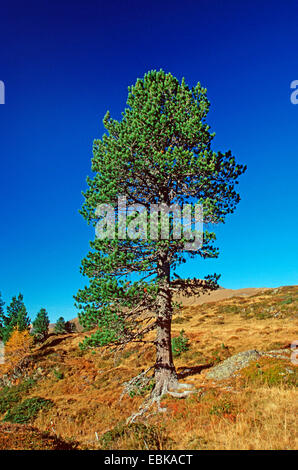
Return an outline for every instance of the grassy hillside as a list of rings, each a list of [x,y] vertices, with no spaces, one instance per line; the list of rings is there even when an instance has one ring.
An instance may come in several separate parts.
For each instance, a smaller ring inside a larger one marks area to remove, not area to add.
[[[135,411],[150,392],[150,387],[136,387],[120,399],[123,389],[123,384],[154,363],[154,347],[133,345],[119,355],[113,356],[105,349],[83,352],[77,347],[87,333],[58,336],[51,335],[41,347],[35,349],[24,365],[23,377],[19,377],[13,385],[0,390],[0,420],[5,420],[0,426],[0,448],[26,448],[27,435],[31,448],[59,448],[64,445],[68,448],[113,449],[297,449],[296,427],[297,405],[297,366],[292,362],[290,345],[297,337],[298,286],[275,289],[228,291],[223,289],[206,299],[181,299],[183,306],[173,319],[173,337],[178,337],[181,329],[189,340],[189,348],[174,359],[181,382],[194,384],[197,392],[184,399],[164,397],[163,404],[168,410],[164,413],[147,415],[129,426],[125,424],[127,418]],[[227,379],[219,380],[207,378],[211,369],[236,353],[254,349],[267,352]],[[8,426],[14,426],[13,432],[7,432]]]

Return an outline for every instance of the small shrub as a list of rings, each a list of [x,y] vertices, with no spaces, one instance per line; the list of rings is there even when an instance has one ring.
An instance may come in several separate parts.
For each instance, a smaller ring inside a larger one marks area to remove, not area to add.
[[[185,334],[184,330],[181,330],[179,336],[172,339],[172,352],[174,357],[178,357],[179,356],[184,352],[188,351],[189,347],[189,340]]]
[[[290,298],[287,298],[280,303],[284,305],[291,304],[293,301],[292,297],[288,297]]]
[[[17,385],[9,387],[4,387],[0,392],[0,414],[4,413],[16,404],[22,400],[23,394],[28,392],[35,384],[35,380],[31,379],[28,379]]]
[[[267,351],[282,349],[285,344],[284,342],[274,342],[269,344],[263,349]]]
[[[257,363],[253,363],[248,367],[244,369],[241,373],[242,377],[245,378],[248,383],[258,386],[266,385],[270,387],[278,386],[282,385],[290,387],[293,386],[297,386],[298,380],[298,373],[297,368],[288,365],[283,361],[278,359],[274,359],[268,360],[261,360]]]
[[[231,353],[228,346],[227,346],[222,343],[222,345],[218,348],[212,351],[211,357],[211,361],[215,364],[217,364],[231,356]]]
[[[57,371],[59,370],[54,369],[53,373],[56,379],[58,380],[62,380],[64,377],[64,376],[63,372]]]
[[[34,397],[25,400],[21,403],[18,404],[9,410],[7,412],[3,420],[4,422],[19,423],[26,423],[36,417],[36,416],[41,409],[49,409],[54,403],[50,400],[44,399],[40,397]]]
[[[112,449],[126,449],[149,450],[161,450],[165,448],[169,449],[171,446],[171,441],[166,434],[163,427],[159,428],[154,425],[146,425],[142,423],[133,423],[129,425],[121,423],[103,435],[100,440],[101,447],[103,450]]]
[[[134,385],[129,392],[129,396],[132,398],[135,396],[143,396],[148,392],[152,390],[154,386],[154,381],[152,380],[148,383],[146,384],[145,385],[141,379],[140,382],[138,382],[135,384]]]
[[[195,436],[195,437],[190,438],[187,445],[187,449],[196,450],[207,450],[208,448],[208,441],[203,437],[199,436]]]
[[[226,305],[222,307],[222,313],[230,314],[235,314],[239,313],[240,307],[237,305]]]
[[[215,415],[220,416],[224,414],[231,413],[231,412],[233,409],[233,404],[228,401],[223,401],[218,404],[214,405],[213,405],[209,412],[211,415]]]
[[[122,360],[123,358],[124,360],[129,358],[130,356],[134,354],[135,351],[133,350],[128,350],[124,352],[123,352],[122,356]]]

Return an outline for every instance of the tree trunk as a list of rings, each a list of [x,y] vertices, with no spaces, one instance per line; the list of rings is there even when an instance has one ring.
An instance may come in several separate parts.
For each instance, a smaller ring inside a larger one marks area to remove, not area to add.
[[[156,343],[156,355],[155,372],[154,376],[155,380],[155,386],[148,401],[140,407],[139,411],[128,418],[127,423],[131,423],[137,418],[143,415],[156,402],[158,406],[158,411],[166,411],[166,408],[160,408],[160,400],[163,395],[168,393],[174,397],[181,398],[188,396],[194,390],[185,390],[193,387],[187,384],[179,384],[175,367],[173,362],[171,338],[172,304],[172,299],[170,287],[170,265],[164,253],[160,258],[157,269],[158,283],[159,290],[157,300],[157,331],[155,345]]]
[[[156,352],[155,375],[155,385],[154,394],[160,396],[165,393],[171,388],[177,388],[178,383],[176,370],[173,361],[172,353],[171,336],[172,307],[172,303],[170,287],[170,267],[166,259],[162,258],[158,267],[158,276],[159,292],[157,302],[158,309],[157,316]]]

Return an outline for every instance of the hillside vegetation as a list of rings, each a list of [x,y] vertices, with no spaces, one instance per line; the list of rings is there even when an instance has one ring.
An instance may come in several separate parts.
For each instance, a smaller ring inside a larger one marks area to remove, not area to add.
[[[173,335],[176,348],[175,362],[181,382],[192,384],[196,391],[183,400],[165,396],[162,403],[168,411],[154,415],[153,410],[130,425],[126,425],[126,420],[140,405],[149,393],[153,385],[150,381],[143,388],[141,382],[130,388],[128,394],[123,394],[124,384],[154,364],[154,348],[148,345],[133,344],[116,356],[104,349],[81,351],[78,344],[89,334],[83,332],[59,336],[51,335],[42,346],[36,347],[22,363],[15,374],[0,369],[0,449],[30,448],[130,449],[297,449],[296,421],[297,411],[297,367],[294,363],[295,355],[291,345],[297,338],[298,285],[274,289],[251,289],[232,292],[221,289],[206,299],[180,299],[183,305],[173,318]],[[264,353],[224,380],[210,379],[208,373],[228,358],[241,351],[257,350]]]

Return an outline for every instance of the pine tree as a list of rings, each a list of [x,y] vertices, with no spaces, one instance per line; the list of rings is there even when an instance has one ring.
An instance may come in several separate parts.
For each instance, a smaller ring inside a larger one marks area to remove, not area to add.
[[[4,309],[5,302],[3,301],[1,291],[0,293],[0,341],[4,340],[3,339],[4,331],[6,322],[6,318],[5,314]]]
[[[59,317],[55,325],[54,329],[54,333],[57,334],[63,334],[67,333],[67,328],[66,323],[63,317],[61,317],[63,316]]]
[[[10,304],[7,308],[7,315],[4,324],[3,341],[6,342],[10,337],[14,328],[16,328],[21,332],[27,330],[29,330],[30,326],[30,320],[27,314],[27,311],[23,299],[23,295],[20,293],[18,297],[14,296]]]
[[[22,300],[20,303],[20,308],[18,313],[17,322],[17,326],[19,331],[21,332],[30,329],[30,319],[27,313],[27,310]]]
[[[155,387],[152,393],[152,401],[159,401],[161,395],[174,390],[178,394],[182,387],[178,382],[172,355],[171,340],[171,322],[173,311],[172,297],[175,290],[196,294],[218,288],[219,274],[210,275],[202,280],[181,280],[175,272],[178,266],[195,256],[203,258],[217,258],[218,250],[214,245],[216,238],[215,233],[205,229],[202,244],[199,249],[185,250],[185,244],[188,239],[187,233],[177,240],[174,231],[174,215],[170,216],[170,230],[168,239],[157,238],[148,230],[153,216],[151,212],[152,204],[171,206],[176,203],[180,207],[188,203],[202,203],[204,223],[211,224],[224,223],[227,214],[233,213],[240,199],[239,195],[235,190],[238,178],[246,170],[245,166],[237,164],[230,151],[224,153],[211,150],[211,143],[214,136],[206,122],[209,106],[206,91],[199,83],[190,89],[183,78],[181,83],[169,73],[150,71],[133,86],[129,87],[127,106],[120,121],[112,119],[107,111],[103,121],[107,132],[102,138],[94,141],[93,148],[92,170],[95,174],[93,178],[87,178],[88,187],[81,213],[88,223],[97,227],[103,220],[112,236],[105,238],[97,237],[90,244],[91,250],[82,262],[81,272],[89,278],[89,285],[79,291],[75,297],[81,323],[86,329],[97,327],[97,332],[83,342],[83,347],[99,346],[109,344],[120,348],[131,342],[148,341],[147,332],[156,329],[154,344],[156,349],[155,373]],[[141,218],[142,210],[136,209],[128,215],[123,229],[123,210],[118,208],[119,196],[126,197],[126,205],[141,204],[148,223]],[[114,208],[110,226],[107,217],[96,211],[99,204],[111,204]],[[137,226],[143,237],[125,237],[132,225]],[[160,233],[162,221],[161,216],[158,220]]]
[[[35,320],[33,322],[33,334],[38,341],[43,341],[47,338],[48,334],[49,323],[49,318],[46,309],[42,308],[41,308],[37,315]]]
[[[76,333],[77,331],[77,329],[75,323],[71,322],[72,321],[67,321],[65,324],[66,331],[69,333]]]

